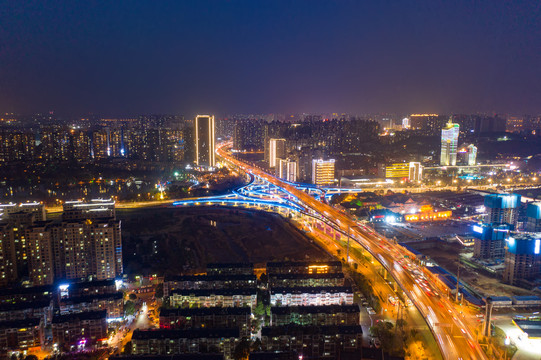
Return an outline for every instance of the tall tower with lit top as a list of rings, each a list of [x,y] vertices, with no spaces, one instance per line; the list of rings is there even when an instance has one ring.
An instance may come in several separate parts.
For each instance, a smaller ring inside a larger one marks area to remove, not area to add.
[[[450,119],[446,126],[442,129],[441,142],[441,148],[440,165],[445,166],[456,166],[457,156],[457,151],[459,132],[459,124],[453,123]]]

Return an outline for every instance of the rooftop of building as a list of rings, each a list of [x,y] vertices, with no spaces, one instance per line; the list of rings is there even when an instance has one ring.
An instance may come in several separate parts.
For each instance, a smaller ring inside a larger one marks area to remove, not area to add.
[[[529,241],[541,239],[541,233],[530,233],[518,232],[514,232],[509,236],[516,240],[525,241]]]
[[[346,313],[359,313],[361,308],[356,304],[351,305],[340,305],[318,306],[297,306],[275,307],[271,307],[271,314],[280,315],[285,315],[294,313],[299,314],[314,314],[323,313],[327,314]]]
[[[116,292],[114,293],[96,294],[92,294],[83,296],[75,297],[64,298],[59,301],[63,304],[72,304],[85,303],[94,301],[105,300],[120,300],[124,298],[122,292]]]
[[[98,320],[102,319],[105,320],[107,312],[106,310],[101,310],[99,311],[93,311],[77,313],[62,315],[54,315],[53,318],[52,323],[58,323],[71,322],[76,320],[80,321],[87,320]]]
[[[15,298],[18,295],[34,294],[38,294],[46,296],[51,296],[55,288],[53,285],[41,285],[43,286],[23,287],[7,288],[3,288],[0,294],[0,296],[11,296]]]
[[[16,320],[4,321],[0,322],[0,329],[21,329],[31,327],[39,326],[41,319],[39,318],[30,318],[26,319]]]
[[[342,263],[339,261],[315,261],[317,262],[311,261],[283,261],[279,262],[267,262],[267,268],[286,267],[298,267],[303,266],[301,267],[316,266],[330,266],[341,267]]]
[[[79,282],[69,281],[71,280],[60,282],[63,284],[69,284],[69,286],[70,290],[77,289],[91,288],[102,287],[110,287],[115,286],[115,279],[108,279],[106,280],[99,280],[89,281]]]
[[[312,294],[325,293],[351,293],[353,292],[351,287],[344,286],[334,287],[331,286],[327,287],[275,287],[270,290],[271,294],[279,293],[284,294],[290,293],[295,294],[308,293]]]
[[[17,303],[1,304],[0,305],[0,312],[6,312],[22,310],[31,309],[37,309],[47,307],[51,305],[51,301],[49,300],[43,300],[39,301],[30,301]]]
[[[189,329],[172,329],[144,330],[136,329],[133,333],[132,340],[164,339],[179,339],[186,338],[190,339],[201,338],[240,338],[240,333],[239,328],[193,328]]]
[[[277,336],[286,335],[295,336],[301,334],[319,334],[323,335],[352,334],[362,334],[362,328],[360,325],[340,326],[335,325],[313,326],[289,325],[280,326],[272,327],[263,327],[261,331],[261,336]]]
[[[536,202],[538,201],[531,203],[528,204],[526,212],[526,216],[530,218],[537,219],[541,219],[541,202]]]
[[[336,279],[334,278],[342,279],[344,278],[344,274],[340,272],[336,273],[329,273],[317,274],[301,273],[297,274],[297,273],[278,274],[272,273],[268,275],[268,277],[280,280],[295,279]]]
[[[201,308],[183,308],[165,309],[161,309],[159,316],[196,316],[219,315],[251,315],[251,307],[203,307]]]
[[[294,351],[290,352],[275,352],[270,351],[266,352],[251,352],[249,356],[249,360],[298,360],[299,358],[298,354]]]
[[[251,280],[256,281],[257,279],[255,275],[249,274],[212,274],[210,275],[167,275],[164,280],[164,282],[171,281],[230,281]]]
[[[528,334],[528,337],[533,338],[537,338],[541,337],[541,321],[524,320],[520,320],[516,319],[514,321],[519,328],[523,331]]]
[[[253,268],[254,264],[253,263],[233,262],[231,263],[208,263],[206,267],[208,268],[206,269],[217,268]]]
[[[224,360],[224,354],[205,354],[189,353],[191,354],[167,355],[128,355],[114,356],[108,358],[111,360]]]
[[[192,295],[197,296],[225,295],[254,295],[258,292],[255,287],[253,288],[242,288],[220,289],[177,289],[172,291],[171,294],[176,294],[186,296]]]
[[[541,301],[541,297],[531,295],[533,296],[513,296],[513,300],[514,299],[518,301]]]

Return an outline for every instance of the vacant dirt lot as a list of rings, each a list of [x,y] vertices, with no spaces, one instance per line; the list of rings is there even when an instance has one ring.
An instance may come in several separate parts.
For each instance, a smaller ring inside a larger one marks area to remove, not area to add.
[[[117,217],[122,220],[123,249],[125,272],[129,274],[177,274],[192,270],[203,271],[207,262],[245,262],[264,263],[268,261],[279,260],[330,259],[327,254],[308,240],[304,234],[298,231],[277,215],[256,211],[210,207],[192,208],[151,208],[132,210],[118,210]]]
[[[477,291],[485,296],[502,296],[525,295],[532,295],[529,291],[524,289],[502,283],[500,279],[487,274],[482,270],[473,269],[462,264],[460,272],[461,280],[474,287]],[[419,250],[424,254],[430,257],[449,272],[456,274],[458,266],[458,255],[462,247],[450,245],[443,248],[434,248]]]

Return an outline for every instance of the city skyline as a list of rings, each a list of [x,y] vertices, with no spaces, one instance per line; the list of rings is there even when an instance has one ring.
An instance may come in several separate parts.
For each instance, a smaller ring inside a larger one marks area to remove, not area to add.
[[[541,352],[541,152],[541,1],[373,2],[317,0],[230,1],[188,0],[89,2],[0,0],[0,191],[0,358],[25,360],[130,359],[250,360],[345,359],[539,360]]]
[[[541,34],[537,25],[541,15],[539,2],[521,1],[510,4],[453,2],[448,4],[415,2],[401,4],[334,2],[257,3],[247,2],[164,2],[159,5],[141,2],[132,3],[82,4],[60,1],[47,5],[32,1],[23,3],[0,3],[1,35],[5,40],[2,47],[0,79],[4,85],[0,91],[0,108],[2,112],[32,113],[52,110],[70,114],[78,113],[89,114],[183,113],[190,117],[198,113],[285,113],[320,112],[377,113],[385,112],[412,113],[420,111],[443,113],[540,113],[541,108],[537,100],[541,91],[538,62],[541,46]]]

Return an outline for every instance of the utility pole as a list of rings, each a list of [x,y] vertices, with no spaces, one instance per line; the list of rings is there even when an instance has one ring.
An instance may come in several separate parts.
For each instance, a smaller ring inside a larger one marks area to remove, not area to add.
[[[349,256],[350,240],[350,227],[348,224],[348,228],[347,243],[347,248],[346,263],[349,264]]]
[[[459,288],[460,270],[460,254],[458,257],[458,263],[457,278],[456,295],[455,301],[458,303],[459,301]]]
[[[401,308],[400,299],[398,299],[397,302],[397,311],[395,325],[395,336],[397,336],[399,320],[401,319]]]

